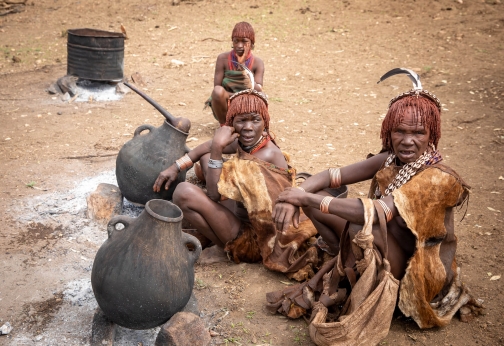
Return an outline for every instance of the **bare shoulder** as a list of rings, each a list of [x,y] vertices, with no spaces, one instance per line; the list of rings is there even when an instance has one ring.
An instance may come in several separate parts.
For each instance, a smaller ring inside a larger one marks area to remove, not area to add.
[[[256,55],[254,55],[254,61],[259,64],[262,64],[263,66],[264,63],[262,59]]]
[[[227,52],[224,52],[219,54],[217,59],[219,60],[222,59],[226,59],[226,61],[230,53],[230,51]]]
[[[256,157],[263,161],[271,163],[278,167],[283,168],[289,168],[287,162],[281,150],[275,144],[270,141],[265,147],[253,154]]]
[[[254,68],[262,68],[264,67],[264,63],[262,59],[255,55],[254,56]]]
[[[224,53],[220,53],[217,58],[217,65],[223,66],[227,66],[227,62],[228,58],[230,52],[222,52]]]

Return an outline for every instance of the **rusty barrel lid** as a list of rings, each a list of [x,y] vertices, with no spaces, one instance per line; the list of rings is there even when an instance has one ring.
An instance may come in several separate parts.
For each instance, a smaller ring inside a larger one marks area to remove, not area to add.
[[[123,33],[111,32],[87,28],[80,29],[69,29],[68,32],[67,50],[68,54],[67,59],[67,74],[71,75],[75,75],[80,78],[98,81],[121,81],[123,77],[124,65],[124,37]]]

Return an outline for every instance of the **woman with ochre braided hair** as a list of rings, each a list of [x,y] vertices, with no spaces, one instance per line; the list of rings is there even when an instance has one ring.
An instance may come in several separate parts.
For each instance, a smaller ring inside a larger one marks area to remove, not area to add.
[[[210,106],[216,119],[221,124],[225,123],[229,97],[234,93],[247,89],[253,89],[261,92],[262,90],[264,71],[264,65],[263,61],[252,53],[255,43],[255,33],[253,28],[248,22],[241,22],[236,24],[232,32],[232,51],[221,53],[217,58],[214,77],[214,88],[210,98],[205,103],[205,107]]]
[[[173,195],[173,202],[182,209],[185,218],[197,231],[228,252],[230,258],[237,263],[262,261],[267,268],[293,275],[309,264],[317,261],[317,252],[310,251],[299,261],[293,260],[293,254],[302,249],[307,240],[315,235],[316,231],[310,221],[306,218],[306,230],[302,227],[293,234],[279,235],[271,216],[273,206],[279,193],[293,184],[295,172],[288,164],[285,156],[271,137],[269,131],[269,116],[266,96],[255,90],[246,90],[233,94],[230,99],[225,125],[217,129],[213,139],[196,147],[170,167],[159,174],[153,188],[158,193],[164,186],[167,190],[171,182],[176,179],[179,171],[190,168],[196,160],[200,162],[206,182],[207,193],[195,185],[185,182],[178,184]],[[231,160],[223,162],[223,154],[236,154]]]
[[[473,307],[480,307],[460,281],[459,269],[455,260],[457,240],[454,231],[454,208],[468,200],[469,188],[457,173],[442,163],[442,156],[436,148],[441,136],[441,104],[437,97],[422,88],[418,75],[411,70],[399,68],[390,71],[382,77],[380,81],[399,73],[407,74],[414,83],[414,88],[392,99],[381,129],[382,149],[380,153],[360,162],[340,168],[331,168],[310,177],[298,187],[288,188],[278,196],[273,216],[278,229],[287,229],[290,223],[297,223],[300,207],[313,222],[320,235],[317,244],[336,255],[339,251],[347,251],[350,244],[341,238],[347,226],[349,235],[362,228],[365,212],[362,199],[338,199],[328,195],[325,188],[351,184],[371,179],[371,183],[368,198],[376,201],[386,217],[386,239],[380,231],[378,213],[374,214],[373,228],[374,246],[383,253],[385,238],[388,245],[388,258],[393,276],[400,281],[398,306],[404,314],[413,318],[421,328],[446,325],[460,308],[468,303]],[[297,303],[287,304],[269,300],[271,309],[289,315],[289,310]],[[283,296],[277,294],[270,297]]]

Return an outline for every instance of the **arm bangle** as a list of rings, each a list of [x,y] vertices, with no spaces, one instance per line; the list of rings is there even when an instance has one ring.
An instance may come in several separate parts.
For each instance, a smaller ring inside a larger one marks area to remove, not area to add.
[[[382,207],[386,215],[386,221],[389,222],[392,218],[393,217],[392,213],[390,209],[386,204],[385,202],[380,199],[377,199],[378,202]]]
[[[217,169],[222,168],[223,166],[223,160],[217,160],[209,159],[208,164],[208,168]]]
[[[179,169],[179,171],[191,168],[193,165],[193,163],[188,154],[186,154],[180,158],[175,162],[177,166]]]
[[[337,188],[341,186],[341,176],[340,169],[338,168],[329,168],[330,182],[330,188]]]
[[[329,214],[329,205],[334,197],[329,196],[325,196],[327,197],[324,197],[320,204],[320,210],[322,213]]]

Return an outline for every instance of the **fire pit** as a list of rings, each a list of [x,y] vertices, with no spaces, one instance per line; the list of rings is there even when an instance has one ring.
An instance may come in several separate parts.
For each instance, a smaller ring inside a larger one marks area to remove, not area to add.
[[[125,34],[87,28],[68,30],[67,51],[67,75],[58,79],[56,83],[52,84],[47,90],[50,94],[60,94],[64,102],[77,102],[112,101],[121,99],[123,95],[130,90],[121,83],[124,76],[124,44]]]
[[[124,34],[86,28],[81,29],[72,29],[68,30],[68,35],[67,50],[68,54],[67,61],[67,74],[76,76],[82,79],[97,81],[111,81],[118,82],[123,79],[124,61]]]

